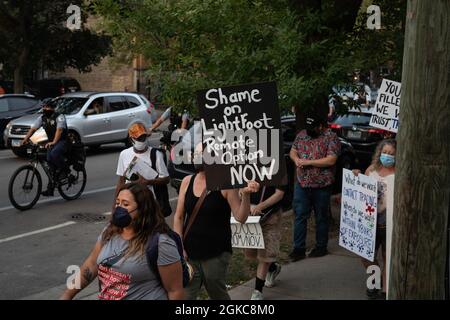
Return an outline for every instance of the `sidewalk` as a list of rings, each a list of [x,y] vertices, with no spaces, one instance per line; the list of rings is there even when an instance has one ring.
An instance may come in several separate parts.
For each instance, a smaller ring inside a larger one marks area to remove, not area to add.
[[[308,258],[282,266],[281,272],[276,281],[276,285],[272,288],[264,288],[263,292],[265,300],[358,300],[366,300],[366,281],[368,276],[365,273],[359,257],[338,246],[338,238],[330,239],[329,246],[329,255],[319,258]],[[233,300],[249,300],[253,290],[255,280],[253,279],[229,291],[230,295]]]
[[[337,239],[330,239],[329,248],[330,254],[320,258],[307,258],[303,260],[288,264],[283,266],[281,272],[276,281],[276,286],[272,288],[264,288],[264,294],[265,300],[344,300],[352,299],[357,300],[365,300],[365,284],[368,276],[365,273],[359,257],[338,246]],[[229,291],[232,300],[249,300],[254,287],[254,278],[244,284],[234,288]],[[58,298],[65,288],[64,285],[36,294],[23,298],[23,300],[53,300]],[[95,280],[91,285],[83,290],[76,298],[76,300],[97,300],[98,284]]]

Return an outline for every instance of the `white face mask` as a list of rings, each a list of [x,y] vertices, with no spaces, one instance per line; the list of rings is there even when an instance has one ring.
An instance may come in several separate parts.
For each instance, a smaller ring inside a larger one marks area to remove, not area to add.
[[[142,142],[138,141],[137,141],[133,139],[133,144],[134,148],[138,151],[142,151],[148,146],[147,141]]]

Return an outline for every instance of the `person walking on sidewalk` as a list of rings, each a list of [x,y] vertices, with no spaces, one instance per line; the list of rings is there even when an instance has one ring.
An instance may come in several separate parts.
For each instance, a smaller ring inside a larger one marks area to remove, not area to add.
[[[365,174],[376,179],[378,183],[377,219],[375,254],[375,258],[381,248],[383,260],[384,260],[382,272],[382,290],[380,294],[379,289],[367,289],[367,295],[369,299],[386,298],[386,215],[386,210],[387,206],[386,195],[387,186],[386,182],[389,176],[395,176],[395,164],[396,140],[392,139],[384,140],[379,143],[374,153],[371,164],[365,172]],[[367,271],[368,266],[375,265],[380,266],[377,260],[373,262],[362,258],[362,262]],[[357,176],[360,172],[360,170],[353,170],[353,173]]]
[[[145,126],[141,123],[135,123],[128,129],[128,134],[132,142],[133,146],[122,151],[119,157],[116,174],[119,178],[116,185],[115,197],[117,196],[118,192],[126,182],[135,182],[147,186],[154,194],[153,185],[160,184],[168,184],[170,180],[168,171],[162,153],[156,150],[155,164],[153,164],[152,157],[152,148],[148,145],[147,138],[147,132]]]
[[[170,230],[151,192],[143,185],[136,183],[127,184],[121,188],[116,199],[116,207],[112,215],[111,221],[98,238],[95,247],[80,269],[80,287],[66,290],[60,299],[72,299],[98,276],[100,291],[98,298],[102,300],[176,300],[184,298],[182,265],[177,243],[167,234]],[[155,273],[146,258],[150,238],[159,233],[157,267],[159,275]]]
[[[316,225],[316,244],[314,249],[309,253],[309,257],[320,257],[327,254],[328,236],[328,218],[331,193],[335,175],[335,165],[340,152],[340,143],[336,134],[327,128],[327,120],[316,115],[306,117],[306,130],[300,131],[295,140],[290,152],[290,157],[296,166],[296,173],[297,179],[294,186],[293,207],[295,216],[294,229],[293,249],[289,256],[292,261],[297,261],[306,257],[306,247],[307,221],[310,215],[311,209],[314,209]]]
[[[231,228],[230,224],[231,212],[238,222],[245,223],[250,212],[250,193],[259,191],[259,183],[249,180],[247,187],[241,189],[242,199],[239,198],[238,189],[212,191],[208,192],[206,188],[206,178],[202,162],[202,143],[196,146],[194,154],[194,162],[197,174],[185,177],[181,183],[176,212],[174,218],[174,229],[184,240],[185,258],[190,262],[194,269],[194,277],[192,281],[186,288],[187,299],[192,300],[196,299],[203,284],[210,298],[216,300],[230,300],[225,281],[232,253],[231,242]]]
[[[281,236],[282,206],[281,202],[285,193],[286,187],[263,186],[258,193],[251,194],[251,216],[261,215],[260,222],[263,234],[265,249],[245,249],[244,252],[246,257],[250,259],[257,259],[258,263],[255,282],[255,287],[250,300],[263,300],[263,289],[264,285],[268,287],[274,287],[275,279],[279,274],[281,270],[281,265],[276,262],[279,254]]]

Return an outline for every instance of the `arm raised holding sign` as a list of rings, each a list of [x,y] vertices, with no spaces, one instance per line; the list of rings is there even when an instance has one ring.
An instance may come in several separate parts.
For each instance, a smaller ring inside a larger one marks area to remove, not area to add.
[[[260,187],[259,183],[253,181],[249,181],[246,187],[238,191],[237,189],[225,190],[222,191],[223,196],[226,198],[231,208],[234,217],[237,221],[241,223],[245,223],[250,213],[250,194],[258,192]],[[239,192],[242,196],[242,199],[239,198]]]

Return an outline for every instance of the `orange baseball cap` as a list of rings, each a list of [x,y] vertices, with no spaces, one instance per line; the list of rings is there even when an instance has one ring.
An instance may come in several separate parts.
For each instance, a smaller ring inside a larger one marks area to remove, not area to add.
[[[130,137],[136,139],[143,135],[143,134],[147,134],[147,131],[145,127],[142,123],[135,123],[129,128],[128,133]]]

